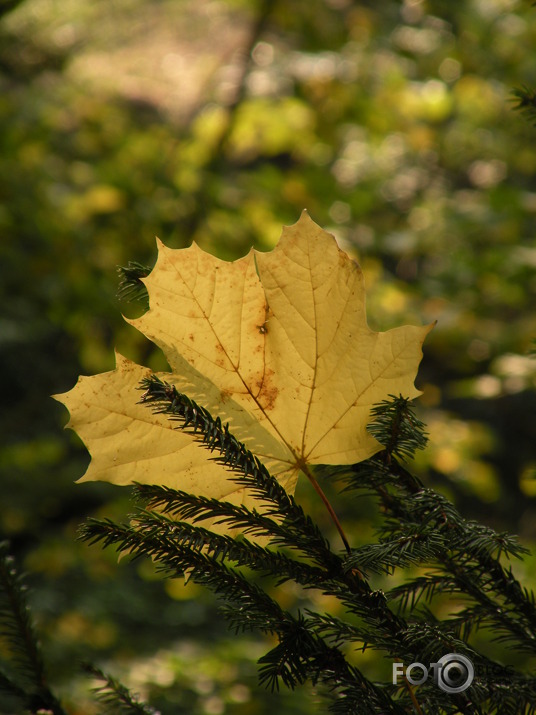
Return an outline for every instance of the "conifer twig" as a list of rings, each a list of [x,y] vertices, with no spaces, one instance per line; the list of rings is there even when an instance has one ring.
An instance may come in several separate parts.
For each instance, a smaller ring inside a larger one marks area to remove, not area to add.
[[[512,101],[518,102],[513,108],[524,114],[531,121],[533,125],[536,125],[536,90],[525,85],[514,88],[511,93],[512,95]]]
[[[126,266],[118,266],[117,270],[120,278],[117,293],[118,300],[132,302],[136,301],[141,303],[148,309],[148,294],[143,279],[149,275],[151,269],[148,267],[135,261],[129,261]]]
[[[199,435],[199,439],[212,451],[217,450],[220,454],[219,461],[234,470],[242,474],[236,481],[241,482],[244,476],[251,475],[253,479],[246,483],[252,494],[258,494],[265,498],[265,488],[269,485],[270,495],[274,504],[278,510],[295,504],[293,499],[277,481],[268,472],[260,460],[231,434],[227,425],[223,426],[219,417],[213,418],[207,410],[183,394],[178,392],[175,387],[153,375],[141,381],[141,387],[144,391],[141,401],[154,405],[157,412],[168,414],[173,419],[181,419],[183,429],[189,428]],[[302,469],[310,481],[326,507],[341,537],[347,553],[351,552],[350,546],[336,513],[308,466],[303,464]],[[263,486],[260,491],[255,479],[263,479]]]
[[[120,682],[109,674],[104,672],[99,668],[91,664],[84,664],[83,667],[86,672],[102,682],[102,684],[94,688],[94,692],[96,693],[99,700],[107,706],[107,715],[111,715],[110,707],[116,712],[122,715],[156,715],[156,711],[149,706],[143,703],[134,695]]]
[[[156,412],[169,415],[171,419],[180,420],[182,428],[192,432],[206,448],[215,454],[215,459],[226,466],[232,473],[231,480],[247,488],[248,492],[269,506],[262,511],[268,516],[286,514],[286,532],[272,523],[268,526],[276,534],[292,533],[297,539],[296,546],[310,552],[313,558],[322,560],[323,555],[330,564],[332,556],[329,544],[318,528],[304,512],[294,499],[275,478],[271,476],[265,466],[229,431],[228,424],[223,426],[219,417],[214,418],[207,410],[183,394],[178,392],[175,387],[161,380],[155,374],[141,381],[141,387],[144,391],[141,402],[152,405]],[[296,526],[292,529],[292,520],[296,521]]]
[[[54,715],[65,715],[63,708],[51,691],[46,679],[42,657],[24,594],[25,586],[15,567],[13,558],[9,555],[7,542],[0,542],[0,633],[4,635],[12,652],[12,659],[15,671],[14,676],[10,677],[3,673],[0,674],[0,688],[20,698],[22,694],[25,707],[34,711],[40,709],[49,711]]]

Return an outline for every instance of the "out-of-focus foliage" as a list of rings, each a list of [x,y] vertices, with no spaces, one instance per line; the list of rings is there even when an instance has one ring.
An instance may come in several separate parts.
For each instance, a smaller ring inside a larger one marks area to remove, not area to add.
[[[422,417],[431,431],[430,447],[418,457],[421,476],[450,495],[464,514],[534,539],[535,367],[527,351],[536,334],[535,129],[512,107],[511,89],[535,82],[536,9],[521,0],[389,0],[379,3],[344,0],[218,0],[82,1],[24,0],[0,3],[0,272],[3,295],[0,334],[2,417],[0,532],[11,539],[37,586],[36,607],[50,657],[66,692],[74,687],[73,658],[107,658],[139,676],[140,689],[163,689],[174,676],[193,694],[188,712],[270,712],[270,702],[242,691],[243,704],[228,704],[234,683],[254,682],[246,643],[220,641],[181,659],[181,648],[204,629],[209,640],[224,632],[209,597],[179,589],[169,601],[159,580],[75,543],[76,526],[91,512],[118,516],[129,509],[124,496],[108,485],[72,485],[87,465],[87,455],[73,436],[60,430],[64,412],[46,396],[71,388],[78,373],[91,374],[113,367],[113,343],[131,358],[159,370],[164,362],[118,317],[121,309],[133,316],[136,308],[116,302],[115,266],[132,260],[151,265],[155,259],[154,234],[173,247],[187,246],[192,239],[224,258],[239,258],[253,245],[262,250],[275,246],[282,223],[294,223],[304,207],[361,261],[367,278],[369,320],[376,331],[401,323],[439,322],[429,338],[420,380]],[[178,646],[154,657],[154,650],[171,631]],[[209,684],[199,685],[188,668],[197,657]],[[371,528],[364,509],[356,540]],[[226,681],[220,661],[234,664]],[[283,712],[301,707],[295,697]]]

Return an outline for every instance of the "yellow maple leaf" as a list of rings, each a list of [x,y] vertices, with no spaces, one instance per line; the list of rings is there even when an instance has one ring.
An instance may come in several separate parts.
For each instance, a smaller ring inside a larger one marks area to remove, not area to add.
[[[422,354],[422,344],[431,326],[404,326],[377,334],[366,323],[364,282],[360,266],[339,249],[333,236],[325,232],[304,212],[297,223],[284,229],[275,250],[265,253],[252,250],[244,258],[228,263],[205,252],[194,244],[186,249],[170,249],[159,242],[157,263],[145,282],[149,295],[150,311],[131,323],[163,350],[172,371],[158,376],[229,424],[229,430],[251,450],[291,494],[301,471],[309,472],[308,464],[351,464],[370,457],[382,447],[366,430],[371,407],[393,394],[413,398],[419,394],[413,383]],[[252,505],[221,463],[207,458],[207,452],[191,434],[176,428],[176,423],[140,404],[139,382],[151,372],[117,354],[116,370],[91,377],[81,377],[73,389],[55,397],[69,408],[71,418],[67,426],[77,431],[93,458],[81,481],[102,480],[124,485],[134,482],[163,485],[187,492]]]

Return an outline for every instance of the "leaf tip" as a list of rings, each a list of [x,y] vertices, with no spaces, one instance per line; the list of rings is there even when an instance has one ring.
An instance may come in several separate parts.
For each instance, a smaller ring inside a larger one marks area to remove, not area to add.
[[[437,318],[430,323],[424,326],[424,338],[426,338],[429,333],[435,328],[438,322]]]
[[[301,213],[299,218],[295,225],[312,225],[316,227],[321,228],[311,217],[309,213],[308,209],[304,208]]]

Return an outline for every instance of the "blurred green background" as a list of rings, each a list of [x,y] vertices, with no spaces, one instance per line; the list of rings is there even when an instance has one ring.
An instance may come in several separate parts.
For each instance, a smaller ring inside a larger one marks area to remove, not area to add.
[[[404,323],[439,322],[427,340],[418,385],[423,391],[418,408],[432,439],[415,466],[425,483],[450,495],[465,516],[518,533],[529,547],[536,543],[536,368],[529,353],[536,334],[536,130],[512,107],[512,88],[536,83],[536,9],[522,0],[362,0],[5,0],[0,0],[0,193],[1,361],[0,538],[8,538],[33,587],[31,598],[53,681],[71,713],[97,712],[77,663],[90,659],[114,673],[165,713],[252,715],[323,712],[313,691],[272,697],[256,690],[256,660],[267,648],[260,637],[231,638],[210,594],[181,582],[163,582],[148,563],[130,563],[76,541],[76,528],[89,514],[122,519],[131,507],[128,490],[105,484],[74,484],[87,467],[88,454],[73,433],[63,430],[67,412],[48,396],[71,388],[78,376],[113,368],[113,347],[140,363],[161,366],[161,360],[120,314],[136,315],[136,307],[117,302],[116,266],[133,259],[151,265],[156,257],[155,234],[171,247],[185,247],[193,240],[226,260],[242,256],[252,246],[269,251],[277,242],[282,225],[296,222],[303,208],[363,265],[367,284],[369,324],[378,331]],[[366,507],[340,500],[330,492],[348,532],[360,539],[373,535]],[[304,485],[297,492],[327,530],[325,516]],[[536,562],[530,557],[515,570],[531,586]],[[288,587],[288,603],[304,597]],[[332,604],[315,598],[314,607],[329,609]]]

